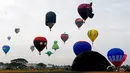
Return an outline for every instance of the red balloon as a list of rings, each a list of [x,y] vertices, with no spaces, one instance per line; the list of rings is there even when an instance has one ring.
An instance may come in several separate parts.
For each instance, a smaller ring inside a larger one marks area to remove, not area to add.
[[[115,66],[116,67],[120,67],[122,63],[122,61],[117,61],[119,62],[115,61],[113,62],[112,62]]]
[[[112,62],[116,67],[120,67],[125,60],[126,60],[127,56],[125,53],[123,58],[122,61],[118,62]]]
[[[62,39],[64,43],[68,40],[69,37],[68,34],[64,33],[62,34],[61,35],[61,39]]]
[[[40,53],[47,45],[47,39],[44,37],[36,37],[33,42],[34,44],[34,45],[39,52],[39,56],[40,55],[42,54]]]
[[[126,60],[127,56],[127,54],[124,54],[123,61],[124,62]]]
[[[93,18],[94,14],[91,12],[93,12],[92,7],[92,2],[89,4],[85,4],[87,3],[81,4],[78,6],[78,11],[79,15],[83,18],[82,19],[86,20],[89,16],[89,18]]]

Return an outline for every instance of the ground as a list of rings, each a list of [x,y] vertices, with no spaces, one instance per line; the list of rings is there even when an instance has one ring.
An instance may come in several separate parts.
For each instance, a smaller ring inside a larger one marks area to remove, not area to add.
[[[25,70],[0,70],[0,73],[130,73],[130,72],[78,72],[66,71],[37,71]]]

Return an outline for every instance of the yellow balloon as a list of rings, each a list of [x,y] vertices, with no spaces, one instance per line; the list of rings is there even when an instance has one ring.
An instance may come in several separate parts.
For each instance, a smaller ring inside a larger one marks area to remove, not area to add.
[[[97,37],[98,35],[98,31],[96,29],[92,29],[88,31],[88,36],[91,40],[93,43],[94,41]]]

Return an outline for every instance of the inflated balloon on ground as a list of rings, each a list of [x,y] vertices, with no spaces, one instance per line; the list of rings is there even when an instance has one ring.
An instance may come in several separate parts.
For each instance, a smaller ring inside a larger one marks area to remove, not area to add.
[[[124,51],[122,49],[118,48],[113,48],[109,50],[107,54],[108,59],[110,60],[112,64],[114,64],[115,67],[119,68],[121,66],[124,55]]]
[[[108,66],[112,66],[110,64],[104,56],[98,52],[94,51],[87,51],[89,52],[84,52],[78,55],[73,61],[72,67],[72,71],[106,71]]]

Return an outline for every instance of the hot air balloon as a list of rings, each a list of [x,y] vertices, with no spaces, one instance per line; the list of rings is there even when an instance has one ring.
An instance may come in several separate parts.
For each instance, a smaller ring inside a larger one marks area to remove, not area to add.
[[[46,54],[50,57],[53,53],[50,51],[48,51],[44,54]]]
[[[127,56],[125,53],[124,56],[121,62],[120,63],[121,66],[125,60],[126,60]]]
[[[126,59],[127,57],[127,54],[124,54],[123,61],[122,59],[123,63]]]
[[[17,35],[20,31],[20,28],[15,28],[15,32]]]
[[[124,55],[124,51],[122,49],[118,48],[113,48],[109,50],[107,54],[108,59],[110,60],[113,65],[114,63],[115,68],[116,66],[118,71],[120,66],[121,66]]]
[[[4,53],[7,54],[9,52],[10,48],[10,46],[8,45],[3,45],[2,50],[3,48]]]
[[[41,55],[41,51],[46,47],[47,49],[47,39],[44,37],[38,36],[40,37],[35,37],[34,42],[33,40],[34,45],[39,52],[39,55]]]
[[[78,17],[75,21],[76,26],[80,29],[80,28],[83,24],[84,23],[83,19],[79,18]]]
[[[10,40],[11,38],[11,36],[8,36],[7,39]]]
[[[86,51],[88,52],[84,52],[78,55],[74,60],[72,64],[72,65],[71,69],[72,67],[72,71],[106,71],[107,67],[111,65],[110,64],[108,60],[101,54],[99,52],[93,51]]]
[[[92,2],[89,4],[87,4],[83,3],[85,4],[80,4],[78,7],[78,12],[81,17],[85,20],[89,17],[89,18],[93,18],[94,14],[91,12],[93,12],[92,7]]]
[[[76,55],[78,55],[83,52],[91,51],[92,47],[91,46],[88,42],[84,41],[80,41],[76,42],[73,46],[73,50]]]
[[[61,38],[64,43],[68,40],[69,36],[69,35],[64,32],[65,33],[61,34]]]
[[[54,41],[54,43],[52,47],[53,50],[54,48],[55,52],[58,48],[59,50],[58,41]]]
[[[92,43],[93,43],[95,39],[96,39],[98,35],[98,31],[96,29],[92,29],[87,32],[89,33],[87,33],[89,38],[91,39]]]
[[[56,15],[53,11],[49,11],[46,15],[46,23],[45,21],[46,27],[47,25],[50,29],[51,32],[51,29],[54,25],[56,22]]]
[[[34,45],[31,45],[30,48],[32,52],[34,51],[35,47]]]

